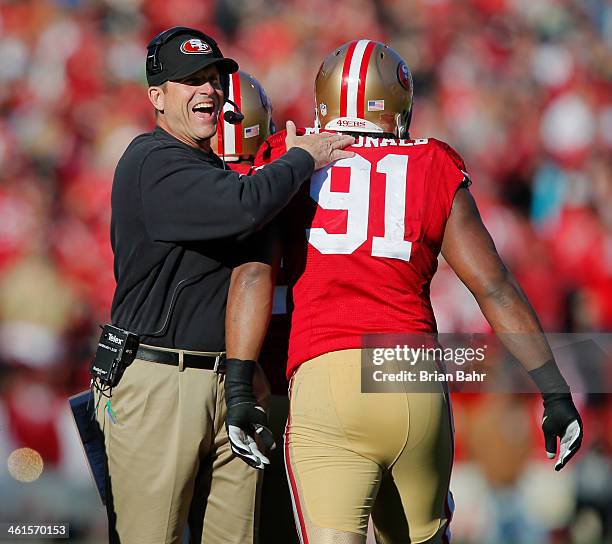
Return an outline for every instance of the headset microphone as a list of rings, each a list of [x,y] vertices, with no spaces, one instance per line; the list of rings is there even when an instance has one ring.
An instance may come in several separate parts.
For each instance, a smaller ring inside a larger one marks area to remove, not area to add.
[[[235,102],[227,98],[226,102],[230,103],[234,107],[235,111],[225,111],[223,115],[223,119],[227,122],[231,124],[238,124],[244,120],[244,116]]]

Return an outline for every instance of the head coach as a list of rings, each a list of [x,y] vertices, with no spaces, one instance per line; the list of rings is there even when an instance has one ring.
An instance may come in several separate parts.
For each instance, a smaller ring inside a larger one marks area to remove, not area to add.
[[[118,163],[113,181],[111,235],[117,285],[111,309],[112,325],[138,335],[140,342],[135,359],[126,367],[119,382],[98,405],[96,417],[103,431],[108,463],[107,505],[110,541],[125,544],[181,543],[188,522],[193,542],[250,544],[256,540],[256,496],[262,458],[249,437],[238,437],[230,444],[225,422],[227,413],[243,428],[260,429],[265,425],[265,415],[259,408],[251,387],[254,369],[223,363],[225,346],[224,327],[226,300],[232,271],[246,260],[267,258],[257,255],[261,230],[287,204],[312,172],[334,160],[353,155],[342,149],[355,141],[349,136],[325,134],[296,137],[294,124],[289,123],[286,156],[249,177],[232,172],[209,148],[227,97],[230,74],[238,70],[238,63],[223,56],[215,41],[201,31],[179,26],[159,34],[149,43],[146,64],[149,99],[155,109],[156,128],[133,139]]]

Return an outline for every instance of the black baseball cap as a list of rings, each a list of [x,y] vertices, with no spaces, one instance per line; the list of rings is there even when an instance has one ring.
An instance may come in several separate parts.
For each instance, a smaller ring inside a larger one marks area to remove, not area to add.
[[[235,60],[224,57],[214,39],[200,31],[186,27],[174,27],[156,36],[148,45],[148,50],[146,66],[147,81],[150,86],[160,85],[169,80],[178,80],[188,76],[207,66],[215,64],[221,75],[227,75],[238,71],[239,67]]]

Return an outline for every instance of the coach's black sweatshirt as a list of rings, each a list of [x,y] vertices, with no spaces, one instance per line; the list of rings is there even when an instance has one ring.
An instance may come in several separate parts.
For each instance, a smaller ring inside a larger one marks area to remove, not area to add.
[[[269,258],[259,235],[251,236],[273,218],[293,197],[302,183],[313,175],[314,161],[310,154],[299,148],[290,149],[281,159],[247,177],[225,169],[223,163],[216,155],[186,145],[158,127],[151,133],[140,135],[132,141],[119,161],[114,177],[112,193],[111,242],[114,253],[114,271],[117,284],[111,311],[112,323],[141,335],[143,343],[165,347],[204,351],[224,351],[224,323],[227,294],[232,267],[248,260]],[[169,312],[174,297],[173,310]]]

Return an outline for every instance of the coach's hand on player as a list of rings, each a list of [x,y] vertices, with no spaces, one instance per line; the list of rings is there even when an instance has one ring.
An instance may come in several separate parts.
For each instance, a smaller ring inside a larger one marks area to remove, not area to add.
[[[258,469],[263,469],[270,461],[261,450],[273,449],[275,445],[272,433],[268,427],[267,417],[264,408],[258,403],[253,390],[253,375],[256,365],[255,361],[235,359],[226,359],[224,388],[227,411],[225,422],[231,449],[234,453],[248,464]]]
[[[564,394],[544,394],[544,411],[542,425],[545,441],[545,446],[548,458],[553,459],[557,452],[557,438],[560,437],[559,455],[555,464],[555,471],[561,470],[580,448],[583,435],[583,424],[570,393]]]
[[[355,143],[354,137],[344,134],[322,132],[322,133],[297,136],[295,124],[291,121],[287,121],[286,126],[287,135],[285,141],[287,151],[293,147],[299,147],[307,151],[313,158],[315,162],[315,170],[322,168],[330,163],[340,159],[354,157],[354,152],[346,151],[343,149]]]

